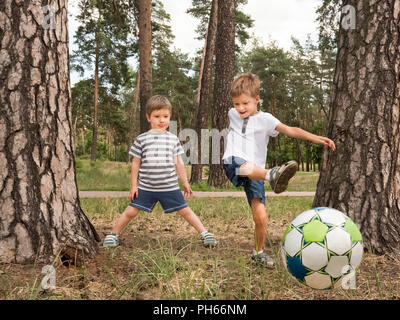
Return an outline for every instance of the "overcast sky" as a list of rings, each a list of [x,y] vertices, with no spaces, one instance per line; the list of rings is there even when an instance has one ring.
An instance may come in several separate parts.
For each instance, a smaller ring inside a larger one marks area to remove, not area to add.
[[[317,26],[315,9],[322,0],[248,0],[248,4],[242,7],[242,11],[251,16],[254,21],[254,27],[249,30],[249,33],[266,44],[275,39],[278,46],[283,48],[289,50],[291,46],[291,35],[303,42],[309,33],[313,39],[317,40]],[[180,49],[184,53],[188,53],[192,58],[195,52],[204,44],[195,39],[196,36],[195,31],[198,21],[186,13],[191,4],[191,0],[162,0],[166,11],[171,15],[171,27],[175,38],[173,46]],[[77,48],[73,45],[73,37],[78,25],[74,21],[74,16],[77,11],[75,7],[76,0],[71,0],[69,6],[70,51]],[[79,76],[73,71],[70,78],[72,83],[79,81]]]

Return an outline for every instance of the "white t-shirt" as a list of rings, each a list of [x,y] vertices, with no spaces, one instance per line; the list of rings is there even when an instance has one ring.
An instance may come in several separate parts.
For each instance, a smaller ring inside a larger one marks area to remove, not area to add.
[[[240,157],[247,161],[252,161],[258,166],[265,168],[267,153],[267,147],[270,136],[275,137],[280,133],[274,129],[281,122],[270,113],[260,111],[256,114],[252,115],[243,120],[235,109],[236,108],[231,108],[228,113],[230,122],[229,131],[227,137],[227,145],[222,159],[226,159],[231,156]]]

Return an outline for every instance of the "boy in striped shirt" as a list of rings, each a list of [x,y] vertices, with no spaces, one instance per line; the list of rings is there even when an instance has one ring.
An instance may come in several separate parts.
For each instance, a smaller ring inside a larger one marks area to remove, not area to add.
[[[146,116],[151,126],[150,130],[138,136],[129,152],[133,156],[131,174],[131,188],[129,197],[131,202],[116,222],[110,234],[106,235],[103,246],[108,247],[115,247],[119,245],[119,234],[123,229],[141,210],[151,212],[158,200],[166,213],[177,211],[181,216],[201,234],[201,241],[205,247],[215,247],[217,242],[213,234],[207,231],[200,220],[187,204],[178,185],[178,176],[182,183],[185,197],[191,197],[193,193],[187,179],[184,163],[180,155],[184,153],[183,149],[177,136],[167,131],[171,117],[172,107],[167,98],[157,95],[150,98],[146,105]]]

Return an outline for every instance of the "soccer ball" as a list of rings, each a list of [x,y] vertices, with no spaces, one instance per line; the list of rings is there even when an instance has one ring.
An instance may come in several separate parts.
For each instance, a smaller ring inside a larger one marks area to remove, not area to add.
[[[340,287],[344,276],[350,272],[356,272],[361,262],[363,253],[363,243],[361,234],[355,223],[348,217],[340,211],[330,208],[315,208],[306,211],[298,215],[289,225],[283,237],[281,245],[281,254],[283,263],[290,274],[301,282],[315,289],[324,289]]]

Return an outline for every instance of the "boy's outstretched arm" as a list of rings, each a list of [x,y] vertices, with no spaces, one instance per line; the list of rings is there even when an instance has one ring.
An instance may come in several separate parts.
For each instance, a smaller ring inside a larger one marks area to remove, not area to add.
[[[188,198],[192,197],[193,196],[193,192],[188,181],[185,166],[183,161],[180,155],[176,156],[175,156],[174,162],[175,161],[176,172],[178,176],[182,183],[182,185],[184,189],[184,196]]]
[[[310,141],[314,143],[324,145],[324,147],[328,147],[332,150],[334,151],[335,150],[335,146],[334,142],[330,139],[326,137],[319,136],[306,131],[300,128],[296,127],[291,127],[281,123],[277,125],[275,129],[279,132],[293,138]]]

